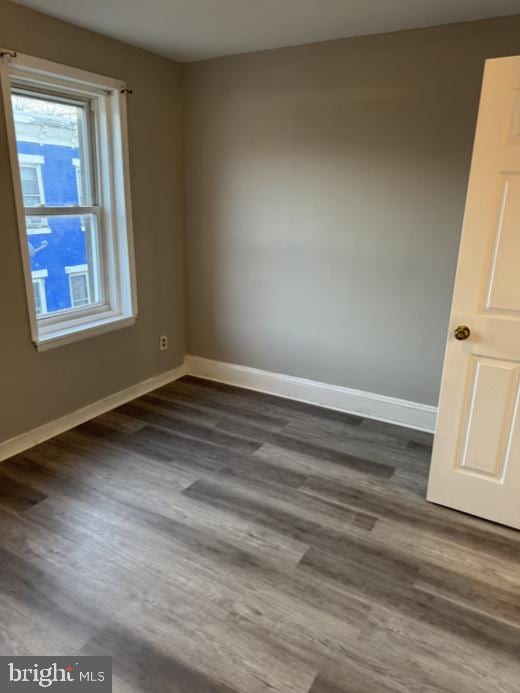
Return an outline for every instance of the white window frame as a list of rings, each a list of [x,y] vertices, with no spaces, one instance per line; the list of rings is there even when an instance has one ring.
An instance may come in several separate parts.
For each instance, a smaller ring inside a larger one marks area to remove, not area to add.
[[[137,305],[128,155],[125,85],[123,81],[65,66],[45,60],[0,49],[0,77],[15,195],[22,260],[24,269],[28,309],[33,342],[40,351],[134,324],[137,316]],[[95,214],[99,227],[100,250],[103,260],[103,278],[104,300],[102,304],[60,312],[37,318],[35,310],[25,219],[26,210],[23,205],[11,94],[12,87],[38,89],[78,99],[88,99],[94,116],[94,146],[97,155],[93,165],[98,183],[96,206],[90,207],[38,208],[38,216],[52,215]]]
[[[40,303],[42,307],[41,315],[45,315],[47,312],[47,305],[45,284],[45,280],[48,276],[48,270],[44,269],[45,270],[33,270],[31,273],[31,286],[37,285],[40,298]]]
[[[40,202],[43,206],[45,203],[45,193],[42,174],[42,167],[45,161],[43,156],[34,154],[18,153],[19,163],[21,166],[34,168],[36,171],[36,175],[39,192]],[[45,221],[44,225],[31,227],[32,226],[27,226],[26,231],[28,236],[33,235],[50,234],[52,232],[46,220]],[[42,215],[34,214],[34,216],[40,216]]]

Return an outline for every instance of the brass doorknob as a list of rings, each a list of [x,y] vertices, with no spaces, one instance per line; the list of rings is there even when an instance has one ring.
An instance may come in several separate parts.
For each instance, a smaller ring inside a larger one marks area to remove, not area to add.
[[[454,333],[455,338],[460,341],[468,339],[471,333],[469,326],[461,325],[455,328]]]

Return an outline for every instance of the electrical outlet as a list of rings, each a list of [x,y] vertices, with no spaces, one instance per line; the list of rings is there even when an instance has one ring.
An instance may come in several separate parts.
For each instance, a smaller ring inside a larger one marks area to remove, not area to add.
[[[168,339],[167,335],[162,335],[161,337],[160,335],[159,343],[160,351],[164,351],[168,349]]]

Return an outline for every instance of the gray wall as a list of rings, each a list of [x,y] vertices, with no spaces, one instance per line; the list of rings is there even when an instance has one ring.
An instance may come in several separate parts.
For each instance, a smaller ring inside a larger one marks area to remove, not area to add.
[[[128,103],[131,174],[140,314],[136,326],[38,354],[31,342],[27,315],[3,113],[0,121],[0,442],[180,364],[185,353],[184,326],[182,219],[181,75],[179,65],[146,52],[0,0],[0,46],[126,80],[134,92]],[[170,344],[168,352],[158,352],[158,337],[169,333]]]
[[[484,58],[520,53],[520,16],[508,18],[345,40],[218,59],[186,66],[184,75],[186,94],[188,352],[197,355],[436,405]]]

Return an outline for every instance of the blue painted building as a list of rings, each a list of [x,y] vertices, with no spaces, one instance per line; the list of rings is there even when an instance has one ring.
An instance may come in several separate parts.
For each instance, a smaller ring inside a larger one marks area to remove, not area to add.
[[[77,140],[77,124],[66,118],[38,113],[28,99],[21,98],[13,102],[23,199],[25,207],[55,206],[60,207],[76,206],[80,204],[81,186],[80,152]],[[89,272],[89,234],[85,230],[86,219],[79,216],[38,216],[35,208],[35,214],[26,218],[27,235],[37,315],[42,316],[58,311],[85,306],[92,302]]]

